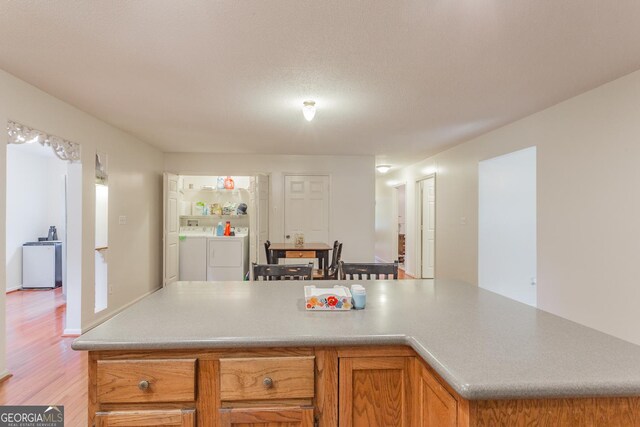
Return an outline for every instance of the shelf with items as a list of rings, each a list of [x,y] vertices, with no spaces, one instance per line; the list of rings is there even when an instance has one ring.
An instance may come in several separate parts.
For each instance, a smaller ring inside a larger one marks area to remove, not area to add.
[[[180,190],[183,194],[192,194],[201,192],[218,193],[228,194],[231,193],[238,193],[244,190],[246,191],[248,190],[243,188],[227,189],[221,189],[210,187],[205,187],[198,188],[184,188]]]
[[[247,214],[242,215],[234,214],[226,214],[228,215],[223,214],[217,215],[219,214],[215,214],[213,215],[180,215],[180,218],[185,219],[207,219],[211,218],[211,219],[234,218],[248,218]]]

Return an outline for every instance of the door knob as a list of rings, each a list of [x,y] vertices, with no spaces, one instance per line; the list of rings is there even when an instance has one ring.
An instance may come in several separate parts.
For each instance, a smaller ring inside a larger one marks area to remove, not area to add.
[[[290,235],[286,235],[285,237],[286,239],[290,239]]]

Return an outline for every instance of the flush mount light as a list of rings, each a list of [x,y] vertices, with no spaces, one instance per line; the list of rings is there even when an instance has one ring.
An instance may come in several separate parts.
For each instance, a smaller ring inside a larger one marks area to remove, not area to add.
[[[303,104],[303,114],[306,120],[310,122],[311,121],[312,121],[314,117],[316,112],[315,101],[314,101],[308,100],[310,101],[304,101]]]
[[[391,165],[379,165],[377,166],[376,167],[377,171],[383,174],[385,174],[391,169]]]

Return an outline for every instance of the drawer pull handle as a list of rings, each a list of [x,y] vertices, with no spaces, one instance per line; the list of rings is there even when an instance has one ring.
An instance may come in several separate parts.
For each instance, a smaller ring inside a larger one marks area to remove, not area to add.
[[[150,385],[149,381],[145,380],[143,380],[139,382],[138,387],[140,390],[144,391],[148,390]]]
[[[273,382],[272,378],[268,377],[265,377],[263,381],[263,386],[264,384],[265,388],[269,389],[273,387]]]

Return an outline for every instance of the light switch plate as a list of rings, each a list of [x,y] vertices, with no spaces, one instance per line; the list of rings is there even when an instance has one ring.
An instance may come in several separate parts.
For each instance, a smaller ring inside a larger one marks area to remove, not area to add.
[[[119,225],[125,225],[127,222],[127,217],[123,215],[119,216],[119,221],[118,219]]]

